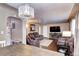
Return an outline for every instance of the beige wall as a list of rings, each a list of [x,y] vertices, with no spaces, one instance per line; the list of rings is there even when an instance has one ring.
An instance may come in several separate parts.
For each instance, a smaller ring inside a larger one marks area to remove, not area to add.
[[[33,32],[39,32],[40,26],[39,21],[36,19],[28,19],[26,23],[27,34]],[[30,31],[30,24],[35,24],[35,31]]]
[[[48,27],[53,26],[60,26],[61,30],[62,31],[60,32],[69,30],[69,23],[60,23],[58,24],[48,24]]]
[[[4,38],[6,37],[5,34],[6,28],[7,18],[10,16],[16,16],[17,14],[17,10],[8,6],[4,4],[0,4],[0,32],[5,32],[1,35],[0,33],[0,40],[6,39]]]
[[[45,37],[49,37],[50,30],[49,32],[50,25],[51,26],[60,26],[61,30],[61,32],[65,31],[69,31],[69,23],[61,23],[57,24],[51,24],[43,25],[43,34]]]
[[[75,38],[76,36],[74,43],[74,47],[75,45],[74,50],[74,55],[75,55],[79,56],[79,13],[78,13],[75,18],[76,19],[76,23],[75,26],[76,24],[75,28],[76,26],[75,31]]]
[[[73,35],[75,35],[75,26],[76,20],[75,22],[76,19],[75,18],[71,20],[70,25],[70,29]]]
[[[22,20],[18,18],[15,17],[9,17],[9,19],[8,19],[8,26],[6,26],[10,28],[9,30],[11,30],[10,33],[6,33],[6,34],[10,34],[11,35],[11,38],[10,37],[11,41],[17,41],[19,42],[22,41]],[[9,27],[12,27],[12,23],[15,23],[15,28],[14,29]],[[8,30],[7,31],[8,31]]]

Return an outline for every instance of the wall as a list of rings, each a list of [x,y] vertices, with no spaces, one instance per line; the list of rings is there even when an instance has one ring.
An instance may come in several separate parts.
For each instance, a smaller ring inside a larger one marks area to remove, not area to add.
[[[75,18],[71,20],[70,23],[70,29],[74,38],[74,49],[75,47],[74,51],[74,55],[76,55],[76,18]]]
[[[75,20],[77,19],[72,19],[70,23],[70,29],[73,35],[75,35],[75,25],[76,21]]]
[[[38,30],[42,29],[40,27],[39,21],[36,19],[29,19],[26,21],[27,33],[27,34],[33,32],[41,32]],[[30,31],[30,26],[31,28],[30,24],[34,24],[35,26],[35,31]]]
[[[51,26],[60,26],[61,30],[61,32],[69,30],[69,23],[62,23],[58,24],[51,24],[47,25],[50,27]]]
[[[4,4],[1,4],[0,2],[0,32],[4,32],[2,33],[4,34],[0,35],[0,40],[5,40],[7,38],[5,32],[6,32],[6,28],[7,18],[10,16],[16,16],[17,14],[17,10],[8,6]]]
[[[41,23],[39,26],[39,34],[42,35],[43,33],[43,25]]]
[[[26,20],[29,20],[27,19],[23,19],[22,25],[23,23],[22,28],[23,31],[21,32],[23,33],[22,38],[23,38],[22,43],[25,44],[26,44],[26,34],[28,33],[28,29],[27,31],[28,27],[26,27]]]
[[[43,27],[43,35],[44,37],[48,37],[48,27],[49,26],[45,25]]]
[[[8,33],[11,35],[11,41],[15,41],[16,42],[17,41],[18,42],[22,41],[22,20],[18,18],[14,17],[9,17],[7,21],[9,22],[7,24],[9,25],[7,26],[10,30],[10,33],[8,32],[5,34],[9,34]],[[13,27],[12,23],[13,24],[14,23],[15,24],[15,28],[14,29],[10,27]]]
[[[49,32],[50,25],[51,26],[60,26],[61,30],[61,32],[65,31],[69,31],[69,23],[61,23],[57,24],[51,24],[43,25],[43,34],[45,37],[49,37],[50,30]]]
[[[75,47],[73,48],[75,48],[74,52],[76,53],[73,54],[79,56],[79,12],[76,16],[76,28],[75,32],[76,42],[74,43]]]
[[[79,56],[79,13],[77,13],[74,18],[74,20],[73,18],[70,24],[71,30],[74,35],[74,56]],[[75,23],[75,24],[74,25],[74,23]]]

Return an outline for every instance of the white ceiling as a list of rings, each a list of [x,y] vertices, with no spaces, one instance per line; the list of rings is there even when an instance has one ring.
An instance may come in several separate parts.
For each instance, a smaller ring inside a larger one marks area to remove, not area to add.
[[[35,17],[40,20],[42,21],[40,22],[47,23],[57,23],[66,22],[69,16],[74,5],[73,3],[29,3],[30,6],[34,8],[35,12]],[[8,5],[13,6],[11,7],[17,8],[24,3],[8,3]]]

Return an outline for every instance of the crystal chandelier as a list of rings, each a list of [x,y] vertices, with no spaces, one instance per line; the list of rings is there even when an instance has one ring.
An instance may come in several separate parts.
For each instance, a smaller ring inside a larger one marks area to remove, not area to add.
[[[33,8],[26,4],[19,6],[18,11],[18,13],[19,17],[23,18],[27,18],[25,17],[30,18],[34,18],[34,8]]]

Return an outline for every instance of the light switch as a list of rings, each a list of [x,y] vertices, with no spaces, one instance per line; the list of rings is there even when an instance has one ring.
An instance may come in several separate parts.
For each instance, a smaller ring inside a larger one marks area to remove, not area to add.
[[[1,31],[0,34],[4,34],[4,31]]]

